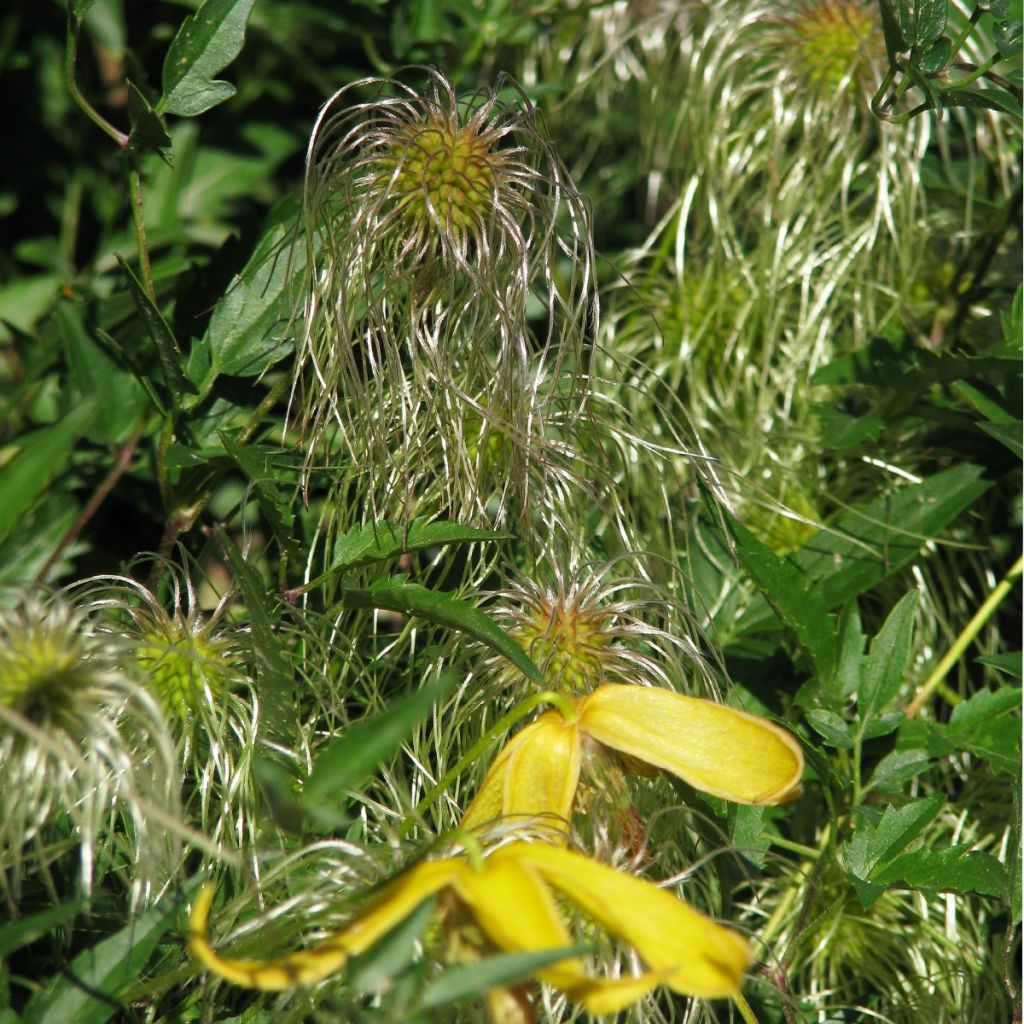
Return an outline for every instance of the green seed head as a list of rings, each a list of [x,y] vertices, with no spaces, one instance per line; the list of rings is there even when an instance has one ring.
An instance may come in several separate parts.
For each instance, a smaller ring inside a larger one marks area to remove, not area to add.
[[[151,688],[156,692],[167,715],[172,718],[184,722],[194,715],[207,689],[215,700],[223,692],[231,672],[228,662],[229,645],[222,640],[185,634],[171,637],[150,632],[135,651],[136,660],[147,674]]]
[[[804,7],[788,21],[795,49],[794,61],[812,88],[830,92],[843,87],[852,93],[864,77],[878,48],[879,35],[874,13],[857,0],[820,0]]]
[[[542,670],[549,685],[569,692],[585,692],[600,684],[605,674],[605,664],[613,637],[607,630],[609,613],[600,608],[588,607],[557,601],[540,600],[511,632]]]
[[[460,126],[455,118],[430,117],[417,124],[408,126],[406,138],[395,141],[395,151],[384,158],[384,170],[397,169],[393,190],[396,202],[414,231],[427,232],[436,227],[451,232],[469,230],[487,218],[494,187],[496,165],[502,157],[491,149],[491,141],[477,133],[475,124]]]
[[[63,695],[71,694],[86,687],[97,671],[85,660],[82,646],[69,620],[28,617],[8,620],[0,648],[0,703],[30,715],[39,707],[59,704]]]

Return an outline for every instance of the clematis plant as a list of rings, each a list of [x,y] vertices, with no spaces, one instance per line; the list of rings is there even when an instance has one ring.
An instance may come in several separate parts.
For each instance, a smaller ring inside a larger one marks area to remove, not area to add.
[[[593,1014],[615,1013],[660,984],[681,994],[710,998],[736,995],[751,953],[742,935],[707,918],[663,889],[572,851],[543,843],[514,841],[484,854],[472,843],[465,855],[418,863],[382,888],[350,923],[315,946],[270,961],[223,957],[211,947],[206,930],[214,888],[205,886],[195,900],[190,923],[190,951],[210,971],[238,985],[272,992],[318,983],[343,968],[349,956],[365,951],[430,897],[443,893],[442,905],[459,926],[471,917],[490,948],[512,953],[563,949],[574,943],[557,901],[556,893],[635,951],[648,969],[637,975],[606,977],[591,976],[579,956],[568,956],[536,971],[537,977],[562,991]],[[500,988],[491,992],[492,1013],[510,995]]]
[[[666,770],[703,792],[732,801],[758,805],[780,804],[798,795],[804,760],[797,740],[785,730],[757,716],[704,699],[688,697],[663,688],[613,684],[601,686],[588,695],[567,702],[565,710],[548,711],[518,733],[500,752],[465,815],[461,826],[472,831],[505,816],[551,816],[560,835],[566,834],[588,745],[601,745],[656,769]]]

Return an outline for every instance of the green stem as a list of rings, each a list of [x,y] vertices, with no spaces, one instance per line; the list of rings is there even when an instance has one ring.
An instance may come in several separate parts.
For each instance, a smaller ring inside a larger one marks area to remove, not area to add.
[[[791,841],[779,836],[766,833],[761,833],[761,838],[767,840],[774,846],[796,853],[800,854],[812,860],[816,860],[822,851],[813,847]]]
[[[78,88],[76,78],[76,68],[79,33],[81,22],[73,13],[69,1],[68,8],[68,22],[64,68],[66,85],[74,101],[90,120],[106,134],[123,150],[127,145],[130,138],[111,124],[87,101]]]
[[[151,300],[156,303],[156,296],[149,255],[143,213],[143,198],[141,184],[141,175],[137,167],[133,165],[128,172],[132,211],[138,254],[143,284]]]
[[[953,79],[950,83],[954,90],[958,90],[974,82],[985,75],[1002,59],[1001,55],[997,53],[991,57],[988,61],[977,67],[974,71],[962,78]]]
[[[976,6],[972,12],[970,18],[958,37],[953,43],[950,50],[950,55],[946,67],[954,60],[965,42],[968,36],[981,17],[983,12],[980,6]]]
[[[906,718],[915,717],[974,640],[985,624],[1012,589],[1014,584],[1021,576],[1024,569],[1024,556],[1021,556],[994,589],[917,692],[905,711]]]
[[[746,1024],[758,1024],[757,1018],[749,1004],[741,993],[739,992],[732,996],[733,1001],[745,1023]]]
[[[497,737],[507,731],[542,704],[551,704],[560,710],[567,721],[574,721],[578,714],[572,700],[559,692],[545,690],[527,698],[491,726],[442,778],[432,790],[420,801],[415,810],[416,816],[422,816],[469,766],[483,756]],[[399,830],[400,837],[406,835],[415,822],[408,817]]]

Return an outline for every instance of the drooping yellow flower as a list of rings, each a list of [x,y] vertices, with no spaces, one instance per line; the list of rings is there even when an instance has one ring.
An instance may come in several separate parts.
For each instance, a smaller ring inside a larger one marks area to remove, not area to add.
[[[430,896],[445,891],[457,898],[495,949],[511,953],[563,949],[574,943],[555,897],[556,892],[619,940],[633,948],[647,967],[643,974],[610,978],[589,975],[580,957],[567,957],[537,971],[537,977],[561,990],[593,1014],[615,1013],[660,983],[681,994],[712,998],[736,994],[751,953],[741,935],[708,919],[665,890],[569,850],[545,844],[516,841],[496,849],[483,859],[460,856],[417,864],[385,886],[349,924],[314,947],[268,961],[223,957],[213,950],[207,936],[207,921],[214,890],[208,885],[197,896],[191,916],[189,945],[193,956],[209,970],[238,985],[272,992],[316,983],[341,970],[350,956],[365,951]]]
[[[670,772],[701,791],[735,802],[759,805],[779,804],[798,795],[804,760],[796,739],[787,731],[759,717],[707,700],[688,697],[662,688],[607,684],[574,701],[575,717],[570,719],[559,711],[548,711],[520,732],[501,750],[465,815],[461,827],[472,830],[505,816],[551,816],[564,833],[572,813],[586,740],[592,740],[640,762]]]

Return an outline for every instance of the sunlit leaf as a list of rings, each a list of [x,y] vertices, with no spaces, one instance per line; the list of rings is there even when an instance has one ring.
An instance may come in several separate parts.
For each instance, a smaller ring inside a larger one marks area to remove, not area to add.
[[[197,12],[184,20],[169,48],[163,65],[163,95],[157,106],[158,113],[192,117],[200,114],[233,96],[237,90],[230,83],[213,78],[237,57],[243,47],[246,26],[255,0],[206,0]]]

